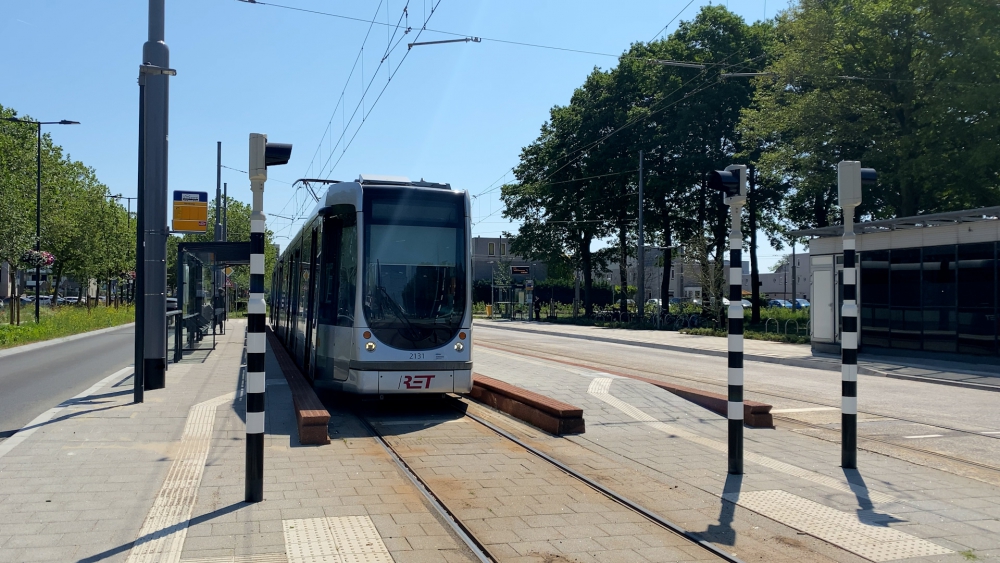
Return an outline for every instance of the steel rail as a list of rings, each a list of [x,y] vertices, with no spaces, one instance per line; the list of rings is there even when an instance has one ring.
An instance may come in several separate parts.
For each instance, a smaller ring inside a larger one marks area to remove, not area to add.
[[[499,435],[515,443],[522,448],[543,460],[551,464],[568,475],[582,482],[612,500],[642,515],[653,522],[689,540],[719,557],[731,563],[744,563],[734,555],[720,549],[711,543],[700,538],[697,534],[690,532],[588,477],[532,446],[493,424],[475,415],[465,412],[464,415],[484,426]]]
[[[358,418],[378,440],[380,444],[400,469],[449,525],[455,533],[466,545],[481,563],[499,563],[500,559],[493,555],[455,515],[402,458],[380,432],[360,413],[355,413]]]

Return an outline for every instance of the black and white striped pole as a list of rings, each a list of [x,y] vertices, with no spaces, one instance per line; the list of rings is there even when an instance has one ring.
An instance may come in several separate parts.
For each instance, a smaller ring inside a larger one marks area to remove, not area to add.
[[[251,133],[249,145],[249,177],[251,182],[252,202],[250,221],[250,283],[247,313],[248,320],[246,341],[247,351],[246,404],[246,454],[245,501],[249,503],[263,501],[265,389],[265,355],[266,351],[265,320],[266,307],[264,289],[265,261],[265,217],[262,210],[264,186],[267,178],[267,166],[284,164],[288,161],[291,151],[291,145],[267,143],[266,135]]]
[[[741,250],[742,246],[741,211],[746,201],[747,169],[745,165],[730,165],[723,171],[715,171],[711,174],[709,186],[722,192],[725,203],[729,205],[731,214],[729,283],[728,332],[728,474],[742,475],[744,466],[743,444],[744,411],[743,328],[744,317],[742,303],[742,267]]]
[[[843,161],[838,164],[838,199],[844,216],[843,250],[844,261],[843,272],[843,303],[841,312],[842,326],[841,340],[842,362],[842,467],[846,469],[857,469],[857,371],[858,328],[856,241],[853,227],[855,210],[862,202],[862,184],[875,184],[876,174],[875,169],[861,168],[861,163],[857,161]]]

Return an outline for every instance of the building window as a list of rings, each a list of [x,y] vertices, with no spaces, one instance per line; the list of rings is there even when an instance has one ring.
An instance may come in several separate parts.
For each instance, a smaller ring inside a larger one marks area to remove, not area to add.
[[[501,256],[506,255],[507,244],[505,243],[501,243],[500,246],[500,254],[503,255]]]
[[[489,241],[488,246],[488,255],[490,256],[494,256],[495,254],[495,243]]]

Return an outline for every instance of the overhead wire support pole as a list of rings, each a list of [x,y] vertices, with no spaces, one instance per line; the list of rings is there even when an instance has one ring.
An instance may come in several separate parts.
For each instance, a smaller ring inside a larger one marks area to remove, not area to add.
[[[143,172],[142,187],[143,206],[137,211],[144,216],[142,222],[143,260],[136,273],[143,276],[143,291],[138,297],[142,302],[142,317],[143,357],[135,359],[141,364],[145,389],[159,389],[165,387],[166,363],[166,252],[168,235],[167,214],[169,112],[169,77],[177,74],[169,66],[169,50],[165,41],[165,0],[148,0],[148,40],[143,44],[140,71],[143,101],[142,129],[143,133],[141,163]]]
[[[639,172],[638,195],[638,238],[637,261],[637,294],[635,299],[640,323],[644,320],[645,293],[645,263],[643,221],[643,158],[644,154],[641,149],[639,152]]]

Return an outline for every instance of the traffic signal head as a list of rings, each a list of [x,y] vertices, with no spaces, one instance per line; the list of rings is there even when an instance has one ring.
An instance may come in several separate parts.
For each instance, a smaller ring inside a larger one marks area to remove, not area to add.
[[[723,170],[718,170],[710,172],[709,181],[709,188],[721,192],[725,198],[742,197],[746,197],[746,167],[743,165],[732,165]]]
[[[293,145],[282,143],[267,143],[267,136],[263,134],[250,133],[249,175],[251,180],[267,180],[267,167],[286,164],[290,157]]]
[[[267,166],[284,165],[289,161],[292,150],[292,144],[284,143],[265,143],[265,165]]]
[[[873,185],[877,183],[877,174],[874,168],[862,168],[860,161],[841,161],[838,165],[838,202],[841,207],[856,207],[862,203],[862,185]]]

